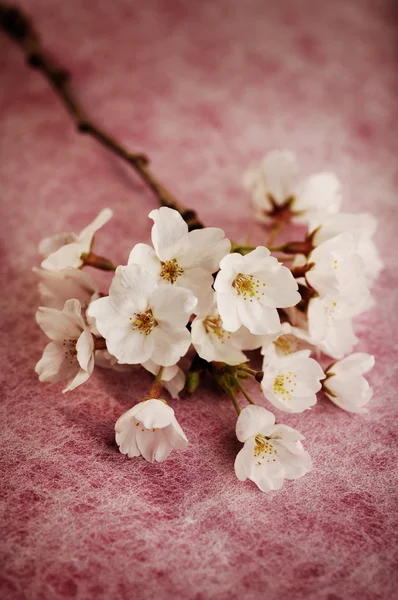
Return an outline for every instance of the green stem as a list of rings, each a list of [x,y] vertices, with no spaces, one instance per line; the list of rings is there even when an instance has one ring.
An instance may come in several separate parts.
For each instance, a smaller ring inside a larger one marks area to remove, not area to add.
[[[249,246],[240,246],[236,245],[233,243],[231,251],[233,253],[239,253],[243,255],[247,254],[255,250],[255,247]]]
[[[282,245],[278,246],[267,246],[268,250],[270,250],[270,252],[284,252],[285,246],[286,245]]]
[[[262,379],[264,375],[263,371],[258,371],[242,365],[238,367],[237,371],[237,375],[239,376],[239,372],[243,373],[244,375],[248,375],[252,377],[257,381],[261,383]]]
[[[241,392],[245,397],[250,404],[255,405],[255,402],[254,402],[246,391],[241,384],[238,378],[235,378],[235,381],[238,387]]]
[[[164,370],[164,366],[161,366],[159,369],[158,374],[156,376],[155,380],[157,383],[161,383],[162,379],[162,377]]]
[[[240,365],[238,368],[238,370],[248,373],[254,376],[256,375],[257,371],[248,367],[245,365]]]
[[[238,403],[237,399],[234,392],[232,388],[231,387],[228,391],[234,405],[236,411],[238,415],[240,414],[241,410]]]
[[[267,246],[268,248],[273,243],[279,234],[282,230],[284,226],[284,222],[279,221],[274,224],[272,228],[268,239]]]

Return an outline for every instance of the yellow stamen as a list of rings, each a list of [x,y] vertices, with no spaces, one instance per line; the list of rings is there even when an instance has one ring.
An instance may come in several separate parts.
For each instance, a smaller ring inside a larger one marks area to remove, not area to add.
[[[169,261],[161,262],[161,270],[160,275],[164,280],[168,281],[172,284],[174,284],[180,275],[184,274],[184,270],[179,266],[177,260],[174,258]]]
[[[157,326],[157,322],[154,318],[151,310],[147,310],[147,311],[139,313],[135,313],[135,317],[130,317],[130,319],[133,323],[133,329],[138,329],[141,334],[145,335],[149,335],[153,329],[153,328]]]
[[[226,334],[229,340],[230,338],[230,333],[225,331],[222,325],[222,321],[220,315],[209,315],[204,319],[203,323],[206,333],[211,333],[215,334],[218,338],[222,340]]]
[[[269,438],[261,434],[257,434],[255,437],[254,458],[258,457],[264,459],[266,458],[266,455],[277,454],[277,452],[274,447]],[[259,466],[262,463],[258,461]]]
[[[243,296],[244,301],[249,298],[251,302],[254,299],[259,299],[260,295],[260,285],[261,283],[259,279],[251,275],[247,275],[239,273],[232,283],[232,286],[236,291],[239,296]],[[266,284],[262,282],[262,287],[266,287]]]
[[[292,401],[292,394],[294,393],[294,389],[297,384],[292,379],[297,378],[297,374],[293,373],[290,370],[288,374],[278,374],[274,380],[273,391],[274,395],[280,396],[283,401]]]

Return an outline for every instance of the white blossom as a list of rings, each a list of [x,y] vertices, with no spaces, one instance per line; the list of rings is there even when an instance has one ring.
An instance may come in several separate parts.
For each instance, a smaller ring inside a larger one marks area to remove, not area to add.
[[[187,351],[190,345],[190,334],[186,327],[189,318],[197,303],[196,298],[186,289],[158,283],[149,272],[135,264],[127,266],[119,266],[116,271],[109,290],[109,296],[101,298],[90,304],[87,313],[96,320],[96,327],[106,341],[108,351],[117,358],[119,363],[136,364],[143,363],[150,359],[160,366],[173,366]]]
[[[363,376],[373,368],[375,361],[374,357],[366,353],[355,353],[341,360],[336,362],[329,367],[326,372],[327,377],[323,383],[324,391],[328,398],[338,406],[347,411],[355,413],[364,413],[369,412],[365,406],[374,394],[368,382]]]
[[[111,209],[107,208],[102,210],[94,220],[78,234],[72,233],[59,233],[44,239],[39,246],[39,253],[46,258],[40,263],[43,269],[51,271],[58,271],[69,267],[80,268],[84,265],[81,255],[91,251],[95,233],[104,225],[109,221],[113,214]]]
[[[200,229],[188,232],[188,226],[178,211],[165,207],[150,212],[149,216],[154,222],[152,229],[152,242],[154,247],[141,243],[136,245],[131,251],[128,264],[137,264],[150,271],[155,278],[170,285],[183,287],[191,291],[198,300],[198,311],[211,303],[213,278],[212,274],[218,270],[220,260],[229,253],[231,244],[221,229],[212,227]]]
[[[74,298],[80,301],[84,313],[90,302],[99,297],[98,288],[96,284],[90,276],[83,270],[72,268],[68,268],[57,271],[49,271],[33,267],[33,271],[37,274],[40,279],[38,286],[42,304],[44,306],[61,310],[68,299]]]
[[[230,254],[223,258],[220,264],[220,269],[214,285],[216,291],[217,305],[225,329],[232,332],[236,331],[243,325],[253,334],[259,335],[266,334],[274,334],[280,332],[280,319],[276,309],[293,306],[300,301],[297,284],[288,268],[279,263],[275,257],[271,257],[268,248],[260,246],[244,256],[237,253]]]
[[[244,326],[240,327],[236,332],[230,332],[225,330],[215,302],[214,302],[207,313],[196,317],[191,324],[191,332],[192,342],[199,356],[209,362],[216,361],[225,363],[229,365],[237,365],[248,360],[242,350],[253,350],[263,345],[265,346],[277,336],[254,335]]]
[[[185,385],[185,373],[177,364],[166,367],[164,367],[161,378],[161,382],[164,388],[169,392],[170,396],[174,399],[178,398]],[[145,369],[154,375],[158,375],[160,367],[150,359],[142,364]]]
[[[243,442],[244,446],[238,454],[235,461],[235,472],[238,479],[243,481],[249,478],[263,491],[277,490],[281,488],[285,479],[298,479],[310,471],[312,467],[310,455],[303,449],[301,442],[304,438],[298,431],[286,425],[276,424],[274,415],[262,407],[250,405],[242,410],[238,418],[236,426],[236,434],[239,441]]]
[[[312,352],[316,350],[316,344],[310,337],[307,331],[299,327],[292,326],[289,322],[284,322],[281,326],[281,334],[271,343],[267,340],[266,344],[262,346],[261,353],[262,355],[271,357],[276,354],[276,356],[281,357],[289,355],[302,350],[309,350]]]
[[[347,232],[338,235],[322,243],[311,252],[308,258],[308,264],[312,266],[306,274],[306,281],[323,297],[335,295],[346,304],[354,306],[365,301],[370,296],[368,286],[364,274],[364,263],[357,252],[355,240],[352,234]]]
[[[341,358],[352,350],[358,340],[353,331],[351,307],[342,302],[338,296],[326,296],[323,298],[317,297],[310,299],[307,311],[308,323],[308,332],[311,340],[326,354],[336,359]]]
[[[298,166],[295,157],[291,152],[275,150],[267,153],[261,163],[248,169],[244,177],[244,186],[252,192],[252,200],[257,212],[257,220],[266,221],[277,211],[284,207],[289,211],[290,219],[299,223],[308,222],[316,224],[324,215],[337,213],[341,203],[341,186],[337,177],[332,173],[321,173],[315,174],[302,181],[299,180]]]
[[[317,246],[338,235],[345,232],[352,234],[356,243],[356,250],[363,262],[363,266],[365,277],[370,284],[377,278],[382,268],[382,264],[376,247],[372,239],[375,233],[377,226],[377,220],[371,214],[365,213],[356,214],[350,213],[340,213],[328,217],[321,221],[312,238],[313,244]]]
[[[116,440],[121,452],[131,458],[142,455],[148,462],[162,462],[167,458],[173,449],[181,450],[187,447],[188,441],[175,416],[174,410],[161,399],[151,399],[139,403],[123,414],[115,424]]]
[[[35,369],[40,381],[55,382],[67,380],[67,385],[62,392],[70,391],[85,382],[90,376],[94,367],[94,339],[82,316],[80,302],[74,298],[66,301],[62,311],[52,308],[40,307],[36,314],[36,321],[47,336],[52,340],[46,347],[40,360],[37,364]]]
[[[315,404],[317,400],[316,394],[322,387],[320,381],[326,377],[317,361],[310,357],[311,350],[302,350],[281,357],[276,353],[265,355],[263,365],[263,378],[261,384],[262,390],[266,398],[277,408],[285,412],[296,413],[302,412]]]

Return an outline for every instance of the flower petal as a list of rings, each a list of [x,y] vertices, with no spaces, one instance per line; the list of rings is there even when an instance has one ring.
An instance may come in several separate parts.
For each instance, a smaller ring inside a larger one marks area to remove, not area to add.
[[[190,268],[199,267],[211,274],[218,270],[221,259],[230,252],[231,244],[229,240],[225,238],[225,234],[222,229],[210,227],[189,232],[181,252],[178,258],[179,265],[183,268],[188,267]]]
[[[295,156],[292,152],[285,150],[275,150],[266,154],[261,164],[261,168],[263,180],[264,190],[266,194],[272,196],[277,204],[281,204],[294,194],[298,178],[298,168]]]
[[[237,302],[237,310],[241,323],[253,334],[260,335],[267,334],[277,334],[280,330],[280,319],[276,308],[266,307],[263,306],[257,301],[250,302],[246,299],[242,297],[238,297]]]
[[[178,399],[180,392],[185,388],[186,377],[184,371],[178,367],[177,372],[171,379],[165,380],[163,384],[165,388],[173,399]]]
[[[233,297],[229,294],[217,292],[216,294],[218,311],[222,319],[225,330],[232,332],[234,332],[238,330],[242,324],[241,320],[238,314],[238,305],[237,298]]]
[[[115,438],[121,453],[126,454],[131,458],[132,457],[140,456],[140,452],[136,443],[136,423],[135,416],[137,405],[120,416],[115,425]]]
[[[81,385],[87,381],[90,376],[90,373],[80,368],[79,369],[76,375],[68,381],[67,386],[61,391],[64,393],[74,390],[77,387]]]
[[[98,293],[98,287],[92,278],[83,270],[72,268],[68,268],[57,271],[47,271],[33,266],[33,271],[37,274],[40,279],[39,284],[39,291],[43,305],[50,308],[54,308],[61,310],[68,299],[74,298],[80,301],[83,309],[87,308],[88,304],[92,297]]]
[[[236,425],[236,434],[239,441],[244,442],[250,438],[260,434],[267,435],[274,425],[275,421],[274,415],[263,407],[255,405],[251,405],[244,408],[238,417]]]
[[[128,265],[134,264],[139,265],[151,273],[152,276],[156,279],[160,279],[161,264],[158,258],[157,258],[155,250],[151,246],[141,243],[137,243],[133,248],[130,253],[128,261]]]
[[[235,462],[235,472],[239,480],[244,480],[248,478],[254,482],[260,490],[266,492],[279,489],[282,487],[284,479],[284,468],[278,458],[264,460],[260,457],[256,456],[254,450],[255,442],[253,438],[245,442],[244,446],[237,456]]]
[[[282,424],[276,423],[269,434],[271,438],[272,443],[275,444],[282,445],[292,453],[295,454],[299,454],[303,452],[303,448],[301,442],[305,438],[300,432],[293,428],[289,426]]]
[[[220,269],[226,271],[231,271],[235,274],[239,273],[239,272],[243,271],[246,264],[245,257],[238,253],[230,253],[225,256],[220,262]],[[216,291],[218,289],[215,285]]]
[[[317,226],[322,215],[327,214],[334,214],[339,211],[342,199],[341,183],[335,174],[330,172],[322,172],[310,176],[299,185],[296,194],[296,200],[293,206],[294,210],[305,213],[302,216],[298,215],[295,219],[296,223],[310,220],[312,226]]]
[[[173,421],[168,427],[164,429],[168,441],[171,446],[175,449],[180,450],[184,450],[188,445],[188,440],[182,428],[176,418],[174,417]]]
[[[81,315],[81,306],[79,301],[75,299],[71,299],[66,302],[62,311],[50,308],[40,307],[36,314],[36,321],[46,335],[53,340],[77,339],[85,328],[85,324]]]
[[[172,448],[168,443],[166,434],[163,429],[155,431],[149,430],[142,427],[137,427],[137,432],[136,443],[143,457],[149,462],[161,461],[165,460],[172,450]]]
[[[42,240],[39,245],[38,250],[41,255],[45,258],[52,254],[58,250],[63,246],[69,244],[78,240],[78,236],[70,231],[66,233],[58,233],[54,235],[48,237]]]
[[[339,361],[332,366],[331,369],[333,372],[339,375],[362,375],[370,371],[374,367],[375,361],[374,356],[366,353],[355,353]]]
[[[191,291],[197,300],[197,305],[191,310],[195,310],[195,314],[200,314],[208,308],[213,303],[214,293],[212,286],[213,282],[213,276],[201,268],[190,268],[185,270],[183,274],[177,279],[176,285],[181,286]]]
[[[79,242],[73,242],[63,246],[43,260],[41,264],[42,268],[49,271],[58,271],[69,267],[80,268],[83,264],[81,257],[82,253],[90,251],[88,247]]]
[[[230,365],[236,365],[247,361],[247,358],[234,343],[233,335],[223,330],[217,333],[211,330],[207,331],[203,319],[195,318],[191,325],[191,330],[192,342],[200,357],[209,362],[215,361],[224,362]]]
[[[135,313],[146,311],[148,307],[148,300],[151,295],[157,289],[158,285],[156,281],[150,273],[142,267],[134,264],[126,266],[121,266],[117,267],[109,292],[110,303],[115,311],[120,314],[131,316]]]
[[[278,265],[278,269],[264,274],[263,280],[266,284],[264,291],[264,299],[263,303],[269,306],[280,308],[291,307],[296,305],[301,299],[301,297],[298,291],[298,286],[291,272],[287,267]]]
[[[50,342],[45,348],[42,356],[36,365],[35,371],[39,376],[39,380],[43,382],[58,382],[75,376],[79,369],[79,366],[76,360],[71,361],[70,359],[71,353],[66,357],[65,353],[70,349],[73,353],[74,345],[66,347],[60,342],[54,341],[56,342]]]
[[[94,366],[94,339],[92,335],[88,329],[85,329],[80,336],[77,341],[76,346],[77,356],[77,360],[79,364],[82,369],[90,374],[92,373]]]
[[[312,470],[312,461],[308,452],[304,451],[299,454],[292,454],[284,447],[276,443],[279,458],[283,465],[285,478],[291,480],[299,479],[300,478]]]
[[[185,328],[181,331],[165,330],[158,326],[153,331],[149,337],[153,338],[153,345],[152,352],[149,358],[158,364],[166,367],[173,365],[180,360],[180,358],[186,354],[191,343],[191,337],[189,331]]]
[[[159,428],[163,428],[168,426],[172,423],[174,416],[174,410],[160,399],[151,399],[140,403],[140,410],[135,415],[136,420],[143,424],[144,427],[148,429]]]
[[[151,358],[155,344],[154,331],[156,331],[157,327],[148,335],[143,334],[139,331],[132,328],[128,323],[125,326],[122,322],[119,327],[116,327],[107,332],[106,341],[109,352],[115,356],[120,364],[139,364]]]
[[[159,325],[163,330],[178,331],[184,330],[189,319],[197,303],[197,300],[190,291],[178,286],[177,287],[167,284],[161,284],[152,294],[149,299],[149,304],[152,310],[154,317]]]
[[[158,257],[161,261],[167,261],[176,258],[175,254],[179,247],[183,238],[188,235],[188,227],[185,221],[177,211],[166,207],[151,211],[149,216],[154,222],[152,229],[152,242]]]
[[[87,246],[89,251],[91,249],[92,239],[95,233],[101,228],[113,217],[113,212],[110,208],[102,209],[95,219],[81,231],[78,237],[81,242]]]
[[[121,316],[114,310],[110,302],[109,296],[106,296],[91,302],[87,310],[87,317],[95,320],[95,326],[99,333],[101,335],[106,338],[109,332],[113,329],[123,325],[126,326],[129,324],[129,318]]]

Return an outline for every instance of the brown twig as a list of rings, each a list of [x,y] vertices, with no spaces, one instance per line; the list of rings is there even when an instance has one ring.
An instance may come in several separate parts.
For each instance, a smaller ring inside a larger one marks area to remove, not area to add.
[[[132,152],[96,124],[89,118],[75,94],[71,86],[71,77],[69,72],[61,66],[43,49],[40,38],[29,19],[20,8],[0,2],[0,28],[20,46],[25,55],[27,64],[43,74],[63,103],[67,111],[73,120],[78,132],[90,135],[107,148],[130,164],[138,174],[151,189],[157,197],[161,205],[178,210],[188,225],[190,230],[202,228],[203,224],[198,218],[195,211],[188,209],[176,200],[172,194],[162,185],[150,170],[148,157],[142,154]]]

